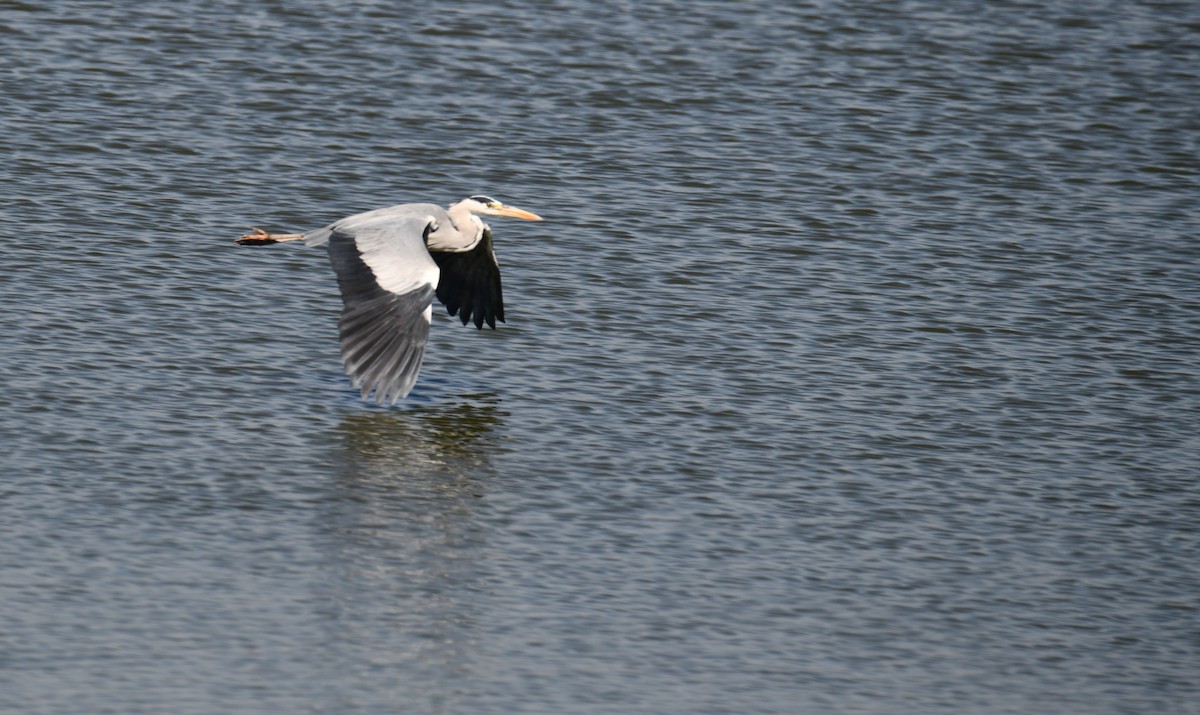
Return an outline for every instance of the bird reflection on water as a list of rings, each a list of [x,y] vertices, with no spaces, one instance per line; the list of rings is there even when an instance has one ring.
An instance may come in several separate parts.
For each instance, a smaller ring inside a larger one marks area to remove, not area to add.
[[[417,405],[402,411],[381,410],[348,414],[339,426],[346,448],[348,462],[373,473],[410,475],[429,470],[453,472],[456,466],[467,472],[487,466],[488,455],[498,447],[492,443],[492,434],[505,414],[498,406],[499,398],[491,393],[465,395],[456,404],[439,406]]]
[[[449,406],[414,406],[410,409],[358,412],[345,416],[339,427],[343,449],[330,498],[318,518],[325,536],[323,576],[318,586],[320,600],[331,609],[322,645],[347,678],[367,677],[359,673],[392,672],[396,683],[412,688],[406,699],[438,710],[447,694],[461,690],[463,678],[472,674],[472,655],[478,648],[479,615],[486,612],[488,569],[486,531],[479,521],[496,433],[505,417],[494,395],[470,395]],[[327,703],[335,711],[340,703]]]

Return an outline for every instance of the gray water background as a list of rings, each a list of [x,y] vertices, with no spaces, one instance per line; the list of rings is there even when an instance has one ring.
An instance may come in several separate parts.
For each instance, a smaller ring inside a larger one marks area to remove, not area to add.
[[[1192,2],[672,2],[430,3],[233,0],[4,2],[0,18],[0,712],[25,713],[1200,713],[1200,4]],[[426,367],[412,398],[394,410],[361,404],[341,373],[335,336],[340,301],[323,252],[290,245],[250,250],[229,242],[253,224],[279,231],[310,229],[357,211],[408,201],[450,202],[479,191],[540,213],[544,224],[492,220],[505,281],[509,324],[479,333],[438,314]]]

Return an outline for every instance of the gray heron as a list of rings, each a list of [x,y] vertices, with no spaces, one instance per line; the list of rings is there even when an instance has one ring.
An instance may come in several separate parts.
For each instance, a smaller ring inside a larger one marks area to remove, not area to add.
[[[301,240],[310,247],[327,246],[329,259],[337,278],[344,306],[339,322],[341,357],[347,375],[364,400],[373,392],[377,404],[393,404],[409,394],[416,380],[425,352],[435,295],[451,316],[457,313],[464,326],[472,321],[479,330],[485,323],[494,330],[496,320],[504,321],[500,273],[490,228],[478,215],[504,216],[540,222],[538,215],[507,205],[487,196],[474,195],[446,208],[430,203],[403,204],[356,214],[307,233],[274,234],[258,229],[235,240],[242,245],[262,245]]]

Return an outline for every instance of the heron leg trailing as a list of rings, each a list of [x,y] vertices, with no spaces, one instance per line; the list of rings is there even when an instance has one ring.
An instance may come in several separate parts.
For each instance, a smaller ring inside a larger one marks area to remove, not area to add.
[[[267,245],[281,242],[285,242],[299,240],[303,238],[303,234],[298,233],[278,234],[272,234],[256,227],[252,227],[253,233],[246,234],[236,239],[234,239],[236,243],[243,245]]]

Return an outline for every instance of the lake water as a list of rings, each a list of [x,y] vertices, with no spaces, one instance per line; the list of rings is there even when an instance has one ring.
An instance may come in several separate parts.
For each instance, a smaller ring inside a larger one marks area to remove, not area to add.
[[[0,711],[18,713],[647,713],[1198,713],[1200,700],[1200,5],[1193,2],[677,2],[429,3],[237,0],[5,2],[0,2],[0,240]],[[340,371],[336,325],[341,303],[323,251],[292,244],[253,249],[230,243],[251,226],[299,232],[365,209],[413,201],[450,202],[481,192],[544,215],[543,224],[492,219],[504,274],[508,324],[480,333],[438,312],[426,364],[413,396],[392,410],[362,403]]]

